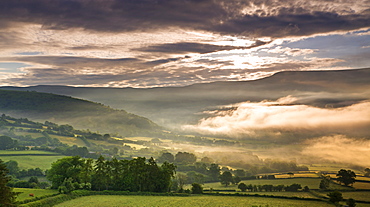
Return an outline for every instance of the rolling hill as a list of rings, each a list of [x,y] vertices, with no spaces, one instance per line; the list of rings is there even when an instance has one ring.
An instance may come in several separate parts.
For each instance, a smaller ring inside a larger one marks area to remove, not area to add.
[[[46,120],[55,122],[59,124],[67,124],[72,125],[76,128],[87,129],[94,131],[98,131],[102,133],[117,133],[123,136],[144,135],[152,133],[160,130],[160,127],[149,119],[129,113],[123,110],[116,110],[98,103],[70,97],[48,93],[43,93],[32,91],[18,91],[0,90],[0,113],[7,114],[16,117],[30,118],[36,121],[42,122]]]
[[[206,110],[212,110],[222,105],[226,105],[249,101],[253,102],[257,102],[265,100],[275,100],[289,95],[298,98],[297,103],[319,107],[338,107],[347,106],[370,98],[370,68],[366,69],[327,71],[293,71],[281,72],[269,77],[252,81],[218,82],[198,84],[182,87],[149,88],[145,89],[135,88],[99,88],[56,86],[6,87],[1,88],[5,90],[16,90],[45,92],[71,96],[85,99],[105,104],[117,109],[124,109],[132,113],[147,117],[157,123],[163,126],[177,128],[184,124],[193,124],[206,116],[202,112]]]

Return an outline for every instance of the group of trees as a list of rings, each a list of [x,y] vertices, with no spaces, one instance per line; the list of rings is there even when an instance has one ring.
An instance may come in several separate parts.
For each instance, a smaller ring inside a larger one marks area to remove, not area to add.
[[[355,184],[356,173],[351,170],[340,169],[336,175],[337,178],[336,179],[339,184],[343,184],[346,186],[353,185],[354,182]],[[323,190],[328,190],[330,187],[331,177],[328,175],[321,175],[321,180],[319,186],[320,189]]]
[[[0,159],[0,206],[16,206],[14,205],[17,193],[13,192],[11,187],[7,186],[8,182],[12,179],[8,176],[9,171],[6,166],[4,162]]]
[[[78,156],[72,157],[65,157],[53,163],[51,169],[47,172],[47,177],[52,183],[52,188],[58,188],[64,191],[69,191],[71,186],[75,189],[80,188],[98,190],[140,191],[161,192],[165,192],[169,191],[171,185],[171,181],[174,176],[176,167],[172,164],[165,162],[159,167],[152,157],[147,162],[145,158],[141,157],[130,160],[118,160],[115,158],[108,160],[101,156],[95,161],[92,159],[85,159]]]
[[[244,192],[248,191],[255,192],[259,192],[263,191],[270,192],[279,192],[283,191],[296,192],[301,189],[302,189],[302,186],[299,184],[293,184],[285,186],[286,185],[276,185],[278,186],[270,185],[253,185],[251,184],[247,185],[244,183],[240,183],[238,186],[239,189]],[[307,186],[305,186],[304,189],[304,191],[308,191],[309,190]]]

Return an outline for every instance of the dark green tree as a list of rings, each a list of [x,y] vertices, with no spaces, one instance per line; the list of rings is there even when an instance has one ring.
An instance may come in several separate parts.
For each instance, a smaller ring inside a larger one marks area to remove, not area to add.
[[[240,183],[238,186],[239,189],[243,192],[245,192],[248,188],[248,186],[244,183]]]
[[[240,177],[238,176],[233,176],[233,182],[232,183],[236,185],[241,181]]]
[[[203,192],[203,188],[200,184],[196,183],[193,183],[192,186],[191,190],[192,194],[202,194]]]
[[[346,203],[348,206],[349,207],[356,207],[356,202],[353,198],[349,198],[346,202]]]
[[[187,164],[191,164],[195,163],[197,158],[193,153],[183,152],[178,152],[175,156],[175,161],[176,163]]]
[[[325,190],[329,189],[330,183],[330,176],[327,176],[323,175],[319,185],[319,187],[321,190]]]
[[[294,183],[294,184],[289,185],[291,186],[287,186],[286,185],[285,190],[291,192],[296,192],[300,189],[302,189],[301,185],[299,184]]]
[[[158,158],[158,162],[162,162],[160,163],[166,162],[166,161],[170,163],[174,162],[174,155],[168,152],[166,152],[162,153],[162,155]]]
[[[329,197],[329,201],[335,204],[343,200],[343,198],[342,193],[341,193],[338,191],[333,191],[335,192],[331,192],[327,194]]]
[[[94,173],[93,175],[92,182],[93,188],[100,191],[101,190],[107,190],[109,185],[110,177],[108,166],[107,164],[108,164],[103,156],[100,156],[95,163]]]
[[[10,176],[11,175],[15,175],[17,176],[19,172],[18,162],[16,161],[11,160],[6,162],[5,163],[6,167],[8,168]]]
[[[17,146],[17,141],[12,139],[11,137],[7,136],[0,136],[0,150],[12,149],[13,148]]]
[[[218,164],[213,164],[215,163],[211,164],[208,171],[208,175],[212,178],[213,181],[216,181],[219,177],[221,169],[220,168]]]
[[[72,182],[80,182],[81,174],[83,168],[85,163],[83,159],[78,156],[73,156],[75,157],[65,157],[54,162],[51,167],[48,171],[47,173],[47,177],[52,183],[52,188],[56,189],[63,183],[65,179],[70,178],[72,178]]]
[[[32,183],[39,184],[39,181],[37,177],[35,176],[33,176],[29,178],[28,183]]]
[[[226,186],[230,185],[230,183],[233,183],[233,177],[231,173],[232,172],[226,171],[222,173],[219,178],[220,178],[221,184],[225,185]]]
[[[339,171],[338,172],[336,176],[337,176],[337,181],[340,183],[346,185],[344,186],[353,185],[353,183],[355,183],[356,174],[353,171],[349,170],[342,169]]]
[[[17,193],[13,192],[12,189],[13,188],[8,187],[7,184],[11,179],[8,175],[9,170],[6,167],[6,166],[2,160],[0,158],[0,206],[8,207],[15,206],[15,202]]]

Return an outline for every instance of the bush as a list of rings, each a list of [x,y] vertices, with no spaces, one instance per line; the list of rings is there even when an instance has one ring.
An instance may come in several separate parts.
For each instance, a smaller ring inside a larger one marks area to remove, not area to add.
[[[193,183],[192,185],[192,189],[191,187],[192,194],[202,194],[203,192],[203,188],[200,184],[196,183]]]

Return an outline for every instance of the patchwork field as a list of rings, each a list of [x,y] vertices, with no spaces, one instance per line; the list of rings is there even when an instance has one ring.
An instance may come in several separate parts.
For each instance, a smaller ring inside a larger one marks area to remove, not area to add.
[[[195,207],[199,206],[206,207],[216,207],[220,206],[225,207],[257,207],[261,206],[278,207],[313,207],[311,206],[320,207],[331,207],[332,205],[325,202],[315,201],[296,200],[284,199],[248,197],[218,196],[199,196],[179,197],[157,196],[88,196],[82,197],[56,205],[56,207],[103,207],[107,206],[128,207],[126,206],[134,207],[153,206],[168,207]]]

